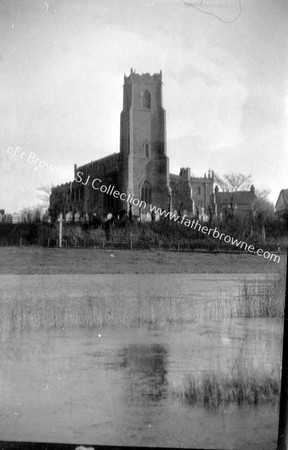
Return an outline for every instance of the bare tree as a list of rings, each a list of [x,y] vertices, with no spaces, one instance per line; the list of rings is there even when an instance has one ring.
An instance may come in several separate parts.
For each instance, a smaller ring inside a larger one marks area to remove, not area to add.
[[[251,205],[253,213],[254,218],[255,218],[260,215],[266,218],[270,217],[274,217],[274,206],[272,202],[268,199],[268,197],[271,192],[269,189],[257,189],[259,190],[255,190],[255,193],[257,198],[253,203],[253,205]]]
[[[36,189],[38,192],[38,196],[41,201],[36,205],[26,207],[21,210],[21,214],[23,217],[25,222],[29,222],[27,223],[33,222],[39,220],[42,218],[44,210],[48,209],[49,205],[51,190],[53,186],[52,184],[48,185],[43,185],[39,187]]]
[[[41,205],[37,205],[39,206],[31,206],[23,208],[20,212],[24,220],[24,222],[30,223],[33,222],[40,220],[41,216],[42,209]]]
[[[218,184],[219,188],[223,191],[227,191],[234,192],[240,190],[246,190],[250,189],[250,187],[252,183],[252,176],[251,174],[247,175],[244,174],[239,172],[240,173],[233,172],[235,173],[225,174],[221,176],[218,174],[214,174],[215,183]]]
[[[24,208],[23,208],[20,212],[22,216],[23,217],[25,222],[30,222],[32,220],[33,212],[33,208],[31,207],[26,207]]]
[[[261,236],[262,242],[265,242],[266,238],[265,224],[268,219],[273,219],[275,214],[274,211],[274,207],[273,203],[269,201],[268,197],[270,193],[270,189],[260,189],[255,191],[257,198],[257,200],[251,204],[252,218],[253,223],[252,227],[255,225],[261,229]],[[251,229],[251,234],[253,234],[253,229]]]
[[[267,188],[263,188],[261,189],[257,189],[256,188],[255,193],[259,201],[264,202],[262,201],[267,201],[269,203],[273,206],[273,205],[268,199],[269,195],[271,194],[271,190]],[[274,211],[274,206],[273,209]]]

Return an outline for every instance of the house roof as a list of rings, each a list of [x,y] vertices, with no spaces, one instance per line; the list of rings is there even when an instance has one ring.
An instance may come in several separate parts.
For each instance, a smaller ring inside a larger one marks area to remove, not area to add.
[[[288,189],[282,189],[279,194],[275,207],[277,210],[277,206],[279,201],[282,195],[283,201],[284,203],[286,208],[288,209]]]
[[[257,196],[253,192],[249,191],[237,191],[233,192],[218,192],[216,195],[216,200],[217,204],[229,204],[232,198],[233,203],[237,204],[238,205],[248,205],[256,201],[257,200]]]

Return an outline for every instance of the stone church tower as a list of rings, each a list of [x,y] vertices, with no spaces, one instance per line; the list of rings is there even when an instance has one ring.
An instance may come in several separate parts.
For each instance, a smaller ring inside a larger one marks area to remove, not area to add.
[[[203,219],[210,211],[214,204],[213,193],[214,175],[209,173],[201,178],[192,177],[190,168],[181,168],[179,175],[169,173],[169,162],[166,149],[166,122],[165,111],[162,105],[162,72],[153,74],[138,74],[131,69],[130,74],[124,77],[123,96],[123,109],[121,113],[120,134],[120,152],[109,155],[78,167],[74,166],[74,181],[53,188],[50,199],[50,208],[54,215],[60,212],[67,216],[67,220],[89,220],[95,216],[104,221],[110,213],[115,217],[120,216],[123,212],[130,213],[144,221],[151,221],[150,205],[172,213]],[[159,213],[154,218],[159,221]]]
[[[156,74],[138,74],[131,69],[130,75],[124,78],[123,101],[123,109],[121,113],[120,136],[120,151],[123,174],[123,192],[134,196],[147,203],[146,211],[140,211],[144,217],[149,210],[149,203],[168,210],[170,204],[169,181],[169,161],[166,152],[166,128],[165,111],[162,105],[162,73]],[[139,208],[133,205],[133,214],[139,214]]]

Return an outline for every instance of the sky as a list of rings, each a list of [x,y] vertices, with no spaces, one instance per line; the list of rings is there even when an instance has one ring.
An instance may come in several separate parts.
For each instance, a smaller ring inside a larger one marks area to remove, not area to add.
[[[0,208],[12,213],[40,203],[38,188],[43,185],[54,185],[73,180],[73,164],[81,165],[119,151],[120,131],[120,114],[122,107],[124,74],[128,75],[131,67],[138,73],[158,73],[162,69],[163,85],[163,104],[167,117],[167,152],[170,162],[170,172],[178,174],[181,167],[190,167],[192,175],[201,176],[210,169],[219,174],[239,172],[252,176],[256,188],[267,188],[271,189],[270,200],[275,203],[281,189],[288,188],[287,169],[288,113],[287,70],[288,49],[287,36],[288,0],[282,0],[23,0],[0,0],[0,127],[1,159]]]

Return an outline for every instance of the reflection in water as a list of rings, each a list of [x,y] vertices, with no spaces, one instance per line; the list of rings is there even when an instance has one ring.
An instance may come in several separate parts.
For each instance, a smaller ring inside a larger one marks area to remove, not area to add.
[[[129,380],[130,384],[129,388],[130,394],[129,398],[131,399],[131,393],[136,392],[138,397],[139,395],[149,398],[154,401],[156,401],[167,396],[167,351],[164,345],[156,344],[147,345],[139,344],[131,344],[123,349],[120,353],[120,355],[123,361],[119,366],[124,369],[126,377]]]

